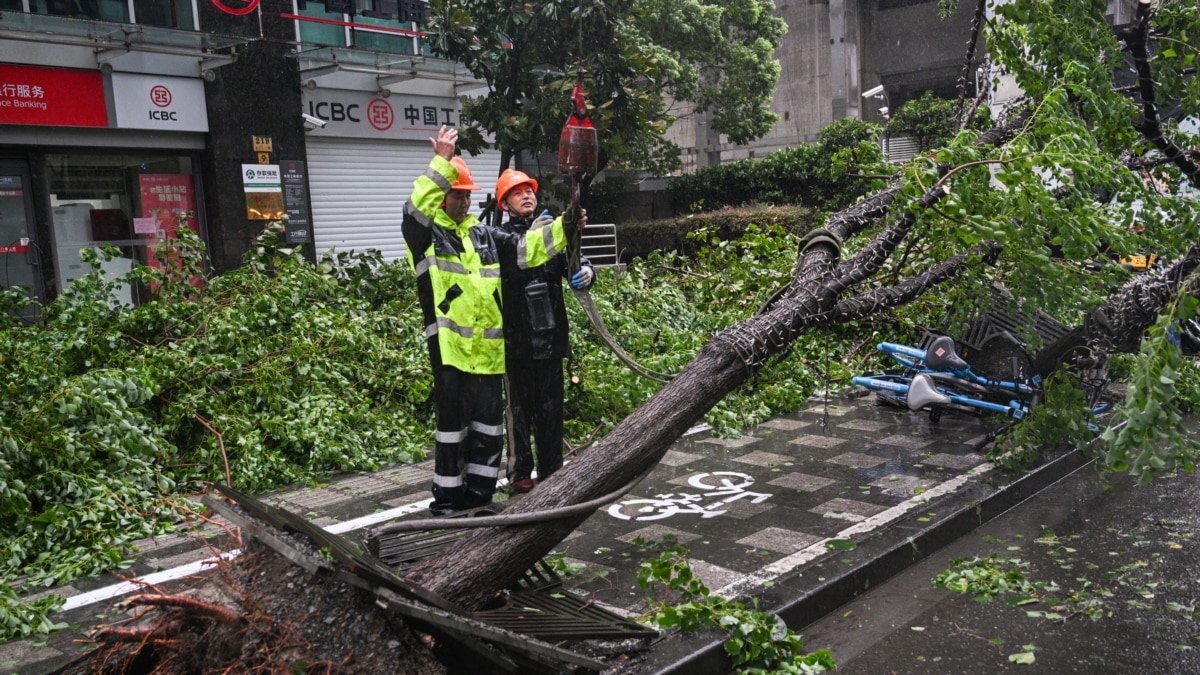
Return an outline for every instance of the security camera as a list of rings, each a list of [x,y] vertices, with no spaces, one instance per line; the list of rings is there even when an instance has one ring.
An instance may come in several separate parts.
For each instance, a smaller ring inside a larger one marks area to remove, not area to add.
[[[306,126],[317,129],[324,128],[328,123],[328,121],[306,113],[302,113],[302,117]]]
[[[883,93],[884,89],[882,85],[878,85],[874,87],[863,92],[862,95],[863,98],[870,98],[879,96]]]
[[[889,108],[885,106],[878,109],[879,114],[884,117],[887,118],[889,114]]]

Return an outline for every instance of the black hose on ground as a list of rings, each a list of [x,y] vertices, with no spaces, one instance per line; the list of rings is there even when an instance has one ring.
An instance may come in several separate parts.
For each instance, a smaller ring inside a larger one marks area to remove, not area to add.
[[[533,524],[566,518],[593,511],[619,499],[630,491],[652,471],[657,464],[653,464],[627,484],[618,490],[587,502],[533,512],[516,514],[484,516],[465,518],[435,518],[404,521],[384,525],[369,531],[364,539],[374,538],[391,533],[421,531],[522,525]]]

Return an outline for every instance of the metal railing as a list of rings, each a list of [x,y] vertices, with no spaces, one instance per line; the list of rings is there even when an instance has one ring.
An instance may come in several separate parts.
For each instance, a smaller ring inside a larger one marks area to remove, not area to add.
[[[614,266],[619,265],[619,259],[615,224],[596,224],[588,223],[582,234],[581,253],[596,267]]]

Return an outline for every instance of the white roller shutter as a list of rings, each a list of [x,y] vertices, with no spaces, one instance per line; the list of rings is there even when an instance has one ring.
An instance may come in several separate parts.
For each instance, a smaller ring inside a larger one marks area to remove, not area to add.
[[[306,141],[315,248],[318,254],[329,249],[340,251],[378,249],[387,261],[403,258],[405,250],[400,226],[403,208],[416,178],[424,172],[433,153],[429,142],[392,141],[309,137]],[[483,190],[472,194],[476,202],[482,201],[493,189],[499,170],[500,153],[487,152],[475,157],[466,157],[476,182]]]

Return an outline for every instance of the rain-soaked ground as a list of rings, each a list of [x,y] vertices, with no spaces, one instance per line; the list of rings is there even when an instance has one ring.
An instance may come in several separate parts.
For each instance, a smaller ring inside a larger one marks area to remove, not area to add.
[[[1198,579],[1194,533],[1198,523],[1196,483],[1190,474],[1159,481],[1144,489],[1114,479],[1107,491],[1077,452],[1053,451],[1032,471],[1002,472],[985,457],[992,420],[947,415],[933,425],[927,415],[881,406],[864,397],[812,401],[804,410],[771,420],[734,439],[715,438],[701,430],[681,438],[646,479],[618,502],[598,511],[556,548],[562,562],[580,573],[565,579],[563,591],[623,615],[635,617],[647,609],[647,592],[635,584],[639,566],[666,545],[685,545],[695,574],[713,591],[730,598],[753,598],[801,632],[809,649],[830,648],[844,672],[998,672],[1030,666],[1009,662],[1009,655],[1029,653],[1043,672],[1200,672],[1194,651]],[[433,461],[338,477],[327,485],[281,491],[261,498],[357,542],[362,529],[398,518],[426,517]],[[69,598],[60,618],[73,626],[54,635],[0,644],[0,673],[46,673],[75,658],[82,646],[73,642],[133,586],[106,575],[54,590]],[[1040,589],[1039,601],[1013,606],[1001,598],[982,604],[929,583],[955,557],[988,556],[995,553]],[[727,670],[720,634],[668,635],[640,656],[613,667],[623,673],[719,673]],[[141,541],[133,573],[155,584],[198,572],[214,551],[193,535]],[[1039,496],[997,521],[992,520],[1033,495]],[[209,524],[203,532],[221,534]]]
[[[842,674],[912,673],[939,674],[1026,672],[1053,673],[1200,674],[1200,482],[1191,472],[1160,476],[1149,486],[1137,486],[1129,477],[1100,474],[1090,464],[1027,501],[801,631],[808,648],[830,648]],[[1012,583],[1027,582],[1026,592],[1005,593],[985,602],[936,587],[931,581],[948,570],[981,577],[986,570],[1019,573]],[[952,561],[982,559],[988,564],[956,567]]]

